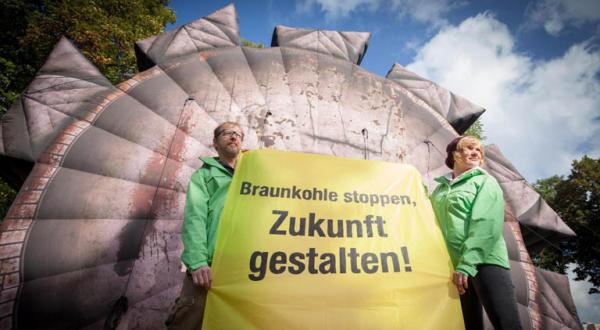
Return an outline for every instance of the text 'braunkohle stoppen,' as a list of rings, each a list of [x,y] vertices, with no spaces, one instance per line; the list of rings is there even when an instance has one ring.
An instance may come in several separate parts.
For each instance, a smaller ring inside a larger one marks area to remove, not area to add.
[[[257,185],[247,181],[243,181],[240,188],[240,195],[264,197],[269,198],[293,199],[298,200],[316,201],[337,202],[342,195],[341,201],[348,203],[367,204],[371,206],[379,206],[384,207],[387,205],[409,205],[416,206],[415,202],[411,200],[410,196],[406,195],[365,193],[354,190],[340,193],[327,188],[319,188],[315,187],[307,188],[302,188],[295,185],[288,187],[279,187],[263,185]]]

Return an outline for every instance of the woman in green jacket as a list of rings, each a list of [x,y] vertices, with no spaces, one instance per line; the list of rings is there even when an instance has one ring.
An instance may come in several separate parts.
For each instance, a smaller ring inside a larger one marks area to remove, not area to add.
[[[452,280],[461,295],[461,303],[466,329],[483,329],[483,320],[481,305],[485,307],[488,317],[496,329],[521,329],[514,289],[510,276],[507,250],[503,235],[504,211],[504,201],[501,189],[497,181],[480,167],[484,161],[484,149],[480,141],[475,138],[462,136],[453,140],[447,147],[446,165],[452,169],[452,173],[435,179],[439,184],[431,196],[431,201],[445,239],[449,253],[455,269]]]

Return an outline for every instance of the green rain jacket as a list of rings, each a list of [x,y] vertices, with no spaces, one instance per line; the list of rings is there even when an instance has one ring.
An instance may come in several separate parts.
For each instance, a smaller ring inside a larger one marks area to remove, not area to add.
[[[504,201],[501,189],[497,181],[481,168],[474,168],[462,174],[452,181],[447,177],[443,176],[435,179],[439,184],[431,196],[432,205],[444,236],[450,256],[456,270],[473,277],[477,274],[477,266],[481,264],[493,264],[509,269],[507,250],[503,235],[504,211]]]
[[[187,269],[191,271],[211,263],[215,245],[216,234],[220,218],[224,205],[228,189],[232,179],[232,174],[219,163],[215,158],[202,156],[203,166],[192,175],[187,191],[182,232],[182,238],[184,249],[181,258]]]

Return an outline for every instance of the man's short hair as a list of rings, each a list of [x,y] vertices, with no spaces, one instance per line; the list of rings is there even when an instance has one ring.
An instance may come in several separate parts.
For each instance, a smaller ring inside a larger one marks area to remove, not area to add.
[[[230,121],[227,121],[220,124],[214,129],[213,134],[213,139],[216,140],[220,134],[221,134],[224,129],[224,126],[236,126],[241,129],[241,125],[239,123]]]

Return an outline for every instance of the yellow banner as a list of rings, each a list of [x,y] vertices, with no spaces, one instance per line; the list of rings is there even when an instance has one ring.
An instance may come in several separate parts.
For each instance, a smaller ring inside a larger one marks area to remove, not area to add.
[[[246,152],[237,166],[222,215],[213,262],[214,282],[209,292],[203,329],[460,329],[463,325],[458,294],[451,282],[452,265],[417,170],[408,165],[268,150]]]

